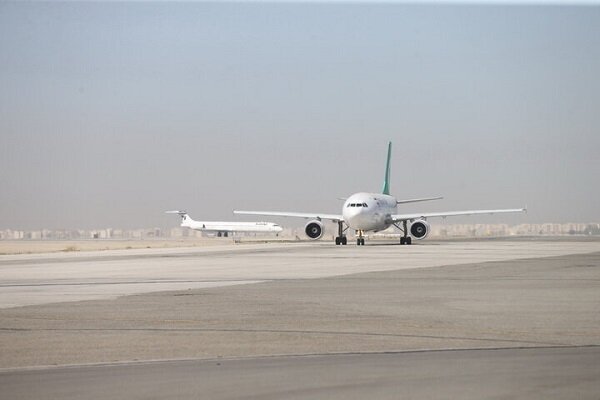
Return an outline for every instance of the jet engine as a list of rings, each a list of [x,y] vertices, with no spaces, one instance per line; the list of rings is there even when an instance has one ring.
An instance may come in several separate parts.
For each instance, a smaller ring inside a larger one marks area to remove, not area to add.
[[[424,220],[418,220],[414,222],[413,222],[410,227],[410,232],[411,236],[418,240],[419,240],[423,239],[427,237],[430,231],[430,226],[428,222]]]
[[[308,222],[305,228],[305,232],[308,237],[313,240],[317,240],[321,238],[322,237],[324,233],[324,229],[323,225],[320,221],[316,220],[315,220]]]

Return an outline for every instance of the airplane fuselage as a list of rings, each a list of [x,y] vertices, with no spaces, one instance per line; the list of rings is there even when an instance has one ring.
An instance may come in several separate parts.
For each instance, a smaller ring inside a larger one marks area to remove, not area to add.
[[[213,221],[197,221],[186,218],[182,220],[181,226],[200,231],[215,232],[253,232],[274,233],[278,233],[282,231],[282,227],[280,225],[268,222],[235,222]]]
[[[391,226],[393,222],[392,215],[397,214],[397,201],[395,197],[388,195],[377,193],[358,192],[348,197],[343,206],[342,213],[344,220],[351,229],[365,231],[379,231],[384,230]]]

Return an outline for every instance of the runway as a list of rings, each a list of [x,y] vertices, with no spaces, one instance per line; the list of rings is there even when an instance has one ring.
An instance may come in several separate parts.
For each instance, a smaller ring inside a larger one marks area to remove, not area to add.
[[[119,296],[162,291],[206,288],[276,280],[318,278],[368,272],[431,267],[469,263],[552,256],[600,251],[600,242],[536,242],[476,241],[472,242],[448,242],[417,244],[412,246],[400,246],[390,243],[373,243],[365,247],[347,246],[337,247],[328,242],[289,244],[265,244],[231,245],[203,248],[129,250],[0,256],[0,308],[85,300],[113,299]]]
[[[372,393],[378,398],[480,398],[484,397],[559,398],[595,398],[600,380],[598,349],[600,342],[600,241],[503,241],[433,242],[410,246],[384,245],[334,247],[330,243],[254,244],[203,249],[138,250],[0,257],[0,388],[10,398],[136,398],[190,397],[223,398],[363,398]]]
[[[179,361],[21,371],[0,374],[0,386],[6,398],[31,399],[60,399],[81,398],[92,399],[183,398],[228,399],[250,398],[255,399],[363,399],[367,398],[386,399],[410,398],[421,399],[480,399],[485,398],[570,399],[595,399],[600,391],[600,347],[555,348],[443,351],[379,354],[320,355],[297,357],[269,357],[225,360]]]

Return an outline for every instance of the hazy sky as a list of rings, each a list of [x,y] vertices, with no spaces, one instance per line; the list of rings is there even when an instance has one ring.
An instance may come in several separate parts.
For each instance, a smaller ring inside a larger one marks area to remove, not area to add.
[[[0,3],[0,229],[174,226],[179,222],[162,211],[184,207],[197,219],[235,219],[232,209],[340,212],[340,198],[356,191],[380,191],[388,139],[394,142],[391,192],[399,198],[444,195],[445,200],[401,209],[446,210],[529,206],[528,215],[468,217],[454,222],[600,222],[600,7],[432,5],[382,4],[158,3]]]

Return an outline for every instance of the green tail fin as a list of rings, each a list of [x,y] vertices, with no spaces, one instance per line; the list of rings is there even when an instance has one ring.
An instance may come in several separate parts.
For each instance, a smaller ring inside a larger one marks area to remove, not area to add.
[[[392,142],[389,142],[388,147],[386,166],[385,173],[384,181],[383,185],[382,194],[389,195],[390,193],[390,186],[389,182],[390,178],[390,164],[391,156]]]

